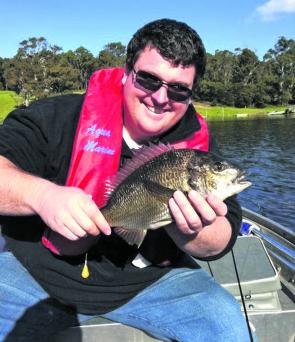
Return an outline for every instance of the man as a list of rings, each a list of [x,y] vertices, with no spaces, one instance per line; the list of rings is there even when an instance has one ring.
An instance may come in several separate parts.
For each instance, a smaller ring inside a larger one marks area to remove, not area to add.
[[[160,142],[217,151],[203,118],[196,114],[191,103],[192,90],[205,69],[205,51],[201,40],[195,31],[185,24],[172,20],[163,19],[148,24],[135,33],[128,46],[125,70],[116,69],[101,71],[92,78],[86,96],[70,95],[38,101],[26,109],[16,110],[7,118],[0,131],[0,207],[3,229],[9,251],[1,254],[0,259],[2,272],[9,275],[9,280],[0,280],[0,307],[1,337],[26,336],[33,323],[24,318],[37,307],[47,321],[55,322],[58,318],[40,305],[50,297],[74,311],[80,321],[98,315],[142,329],[160,339],[167,341],[249,341],[247,329],[239,307],[232,297],[190,259],[188,255],[207,260],[218,258],[230,250],[236,240],[241,218],[240,208],[234,197],[223,202],[213,195],[203,198],[193,190],[187,196],[177,190],[168,203],[175,222],[167,227],[149,232],[139,250],[134,246],[130,246],[113,232],[99,209],[104,181],[109,175],[108,162],[123,165],[126,160],[132,158],[130,147],[137,147],[150,142]],[[49,236],[59,236],[65,244],[57,248]],[[84,182],[90,174],[98,180],[88,189]],[[80,276],[87,257],[88,275]],[[116,158],[118,141],[120,146],[118,160],[113,162]],[[98,158],[94,163],[89,157]],[[40,331],[34,331],[38,338]],[[41,239],[48,249],[42,246]]]

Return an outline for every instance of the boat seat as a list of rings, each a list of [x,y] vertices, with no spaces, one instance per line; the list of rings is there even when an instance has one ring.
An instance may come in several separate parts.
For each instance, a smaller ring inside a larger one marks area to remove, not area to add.
[[[278,292],[281,288],[279,275],[271,260],[261,239],[255,236],[242,236],[238,238],[233,249],[242,290],[246,304],[247,309],[254,311],[281,311],[281,306],[278,296]],[[232,294],[236,297],[238,301],[241,301],[239,288],[233,262],[232,254],[229,253],[220,259],[209,263],[201,261],[197,261],[199,265],[208,271],[215,279],[218,282]]]

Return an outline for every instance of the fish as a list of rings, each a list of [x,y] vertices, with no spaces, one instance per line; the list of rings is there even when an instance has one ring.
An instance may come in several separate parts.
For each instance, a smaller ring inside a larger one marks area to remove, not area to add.
[[[252,184],[245,179],[246,173],[234,164],[213,153],[192,149],[175,149],[170,145],[161,143],[142,147],[134,152],[133,158],[125,164],[115,177],[107,182],[105,195],[106,205],[100,210],[115,232],[129,244],[140,246],[149,229],[157,229],[165,226],[173,222],[168,203],[175,191],[180,190],[186,194],[191,190],[195,190],[205,197],[210,193],[216,195],[223,200],[248,188]]]

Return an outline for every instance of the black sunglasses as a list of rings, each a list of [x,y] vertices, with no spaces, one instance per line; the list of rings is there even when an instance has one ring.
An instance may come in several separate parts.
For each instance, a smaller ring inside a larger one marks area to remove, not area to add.
[[[154,92],[161,88],[163,85],[167,85],[167,95],[169,99],[174,101],[181,102],[185,101],[192,96],[192,90],[178,83],[168,83],[149,73],[141,70],[137,71],[133,70],[135,77],[135,82],[146,90]]]

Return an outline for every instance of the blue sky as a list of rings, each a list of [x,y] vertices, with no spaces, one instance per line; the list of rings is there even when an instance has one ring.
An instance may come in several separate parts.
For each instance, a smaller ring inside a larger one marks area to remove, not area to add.
[[[45,1],[23,0],[12,0],[1,3],[1,12],[0,57],[14,57],[21,41],[30,37],[45,37],[50,44],[62,46],[63,51],[74,50],[82,45],[97,56],[100,50],[109,42],[121,42],[126,45],[134,32],[144,24],[152,20],[165,17],[184,21],[194,28],[201,36],[208,52],[213,53],[217,50],[228,50],[232,51],[236,48],[250,48],[261,58],[268,49],[273,47],[280,36],[284,36],[290,39],[295,39],[295,0],[208,0],[204,1],[194,0],[152,0],[148,1],[134,0],[102,0],[49,0]]]

